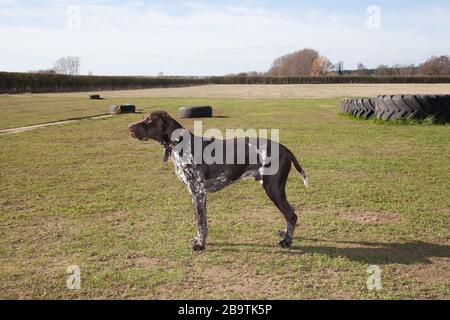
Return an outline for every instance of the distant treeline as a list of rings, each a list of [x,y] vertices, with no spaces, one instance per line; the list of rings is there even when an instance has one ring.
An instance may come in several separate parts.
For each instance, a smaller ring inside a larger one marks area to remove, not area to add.
[[[112,76],[75,76],[48,74],[32,73],[14,73],[0,72],[0,93],[23,93],[27,92],[34,93],[73,92],[114,90],[137,89],[165,87],[176,87],[212,84],[280,84],[352,84],[395,83],[450,83],[450,76],[329,76],[274,77],[262,76],[186,77],[146,77]]]
[[[210,77],[206,79],[208,84],[264,84],[271,85],[294,84],[372,84],[395,83],[450,83],[450,76],[310,76],[288,77],[253,76],[227,76],[223,77]]]
[[[261,72],[253,71],[240,73],[234,75],[241,76],[261,76],[284,77],[309,76],[359,76],[363,77],[372,75],[377,76],[397,76],[404,77],[413,76],[417,77],[424,76],[450,76],[450,56],[446,55],[437,56],[433,56],[417,66],[413,64],[407,65],[398,64],[390,66],[386,65],[380,65],[373,69],[368,68],[362,63],[358,63],[356,70],[345,70],[343,60],[333,64],[327,57],[322,55],[316,50],[310,48],[306,48],[301,50],[293,52],[277,58],[273,62],[271,68],[266,72]]]

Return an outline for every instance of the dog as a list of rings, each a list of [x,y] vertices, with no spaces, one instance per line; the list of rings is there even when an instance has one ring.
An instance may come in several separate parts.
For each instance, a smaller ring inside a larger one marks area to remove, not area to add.
[[[279,243],[282,248],[291,248],[295,229],[298,218],[293,208],[286,198],[285,186],[293,164],[302,177],[307,188],[310,180],[292,152],[282,145],[267,139],[251,138],[236,138],[229,140],[206,139],[192,134],[166,112],[158,111],[150,114],[142,120],[128,126],[132,137],[141,141],[155,140],[164,148],[164,162],[172,161],[178,178],[182,181],[190,193],[195,209],[198,226],[198,235],[194,238],[192,250],[197,251],[205,250],[208,231],[206,212],[206,195],[221,190],[235,182],[247,178],[253,178],[261,183],[268,196],[285,217],[286,221],[286,229],[279,234],[284,239]],[[218,142],[222,142],[223,149],[216,149],[215,152],[220,161],[209,163],[202,161],[198,161],[197,154],[202,154]],[[278,152],[278,170],[270,174],[264,174],[271,164],[267,160],[276,148]],[[179,147],[181,145],[189,151],[182,154]],[[265,146],[266,150],[262,151],[260,146]],[[223,151],[220,156],[218,151]]]

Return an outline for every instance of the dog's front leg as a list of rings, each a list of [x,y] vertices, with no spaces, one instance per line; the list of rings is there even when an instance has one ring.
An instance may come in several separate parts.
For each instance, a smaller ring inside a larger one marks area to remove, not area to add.
[[[201,251],[205,250],[207,233],[208,233],[207,223],[206,210],[206,195],[207,194],[203,193],[193,195],[193,202],[195,207],[196,213],[196,217],[198,225],[198,234],[196,238],[194,238],[193,249],[195,251]]]

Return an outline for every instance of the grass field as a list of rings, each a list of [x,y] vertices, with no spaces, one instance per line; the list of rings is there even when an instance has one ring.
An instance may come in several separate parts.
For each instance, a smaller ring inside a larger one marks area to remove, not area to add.
[[[0,298],[109,298],[174,298],[377,299],[450,298],[450,125],[392,125],[354,120],[338,115],[338,98],[313,99],[214,99],[127,97],[91,102],[84,97],[53,95],[27,96],[0,96],[1,129],[106,112],[111,103],[133,102],[142,112],[163,109],[175,114],[178,105],[212,104],[220,117],[204,120],[204,128],[277,128],[281,130],[281,142],[296,154],[311,177],[313,187],[305,189],[298,174],[293,171],[288,182],[288,197],[301,216],[292,250],[278,248],[276,231],[283,228],[284,220],[255,181],[244,181],[208,197],[209,245],[205,253],[193,253],[189,242],[196,233],[194,215],[189,195],[174,174],[173,165],[162,163],[162,150],[155,144],[136,141],[128,135],[127,125],[143,115],[129,115],[81,122],[10,135],[0,135],[1,188],[0,193]],[[378,265],[381,269],[382,290],[369,292],[366,285],[368,265]],[[66,268],[77,264],[81,269],[81,291],[66,290]],[[194,121],[186,119],[183,124],[191,128]]]

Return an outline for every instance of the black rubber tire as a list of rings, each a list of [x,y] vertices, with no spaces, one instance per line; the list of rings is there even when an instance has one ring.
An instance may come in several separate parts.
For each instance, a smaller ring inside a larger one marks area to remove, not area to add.
[[[180,118],[199,118],[212,117],[213,115],[213,110],[211,106],[200,106],[196,107],[180,107],[178,111],[179,117]]]
[[[375,115],[375,109],[376,99],[370,98],[359,98],[351,99],[347,98],[341,100],[341,113],[347,113],[359,118],[369,119]]]
[[[378,119],[385,120],[399,120],[403,119],[408,120],[423,120],[429,117],[433,117],[435,121],[444,122],[450,122],[450,95],[384,95],[378,97],[376,103],[376,115]]]
[[[136,111],[136,107],[133,105],[127,104],[125,105],[112,105],[110,110],[111,112],[111,114],[120,115],[118,114],[135,113]]]
[[[96,94],[95,95],[91,95],[90,94],[89,99],[94,100],[100,100],[102,99],[100,95]]]
[[[341,100],[341,106],[340,111],[341,113],[345,113],[352,114],[353,110],[353,105],[349,103],[351,99],[348,99],[346,98]]]

